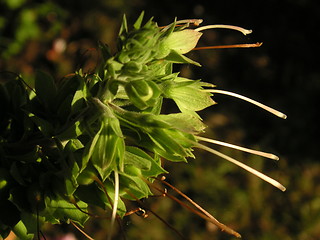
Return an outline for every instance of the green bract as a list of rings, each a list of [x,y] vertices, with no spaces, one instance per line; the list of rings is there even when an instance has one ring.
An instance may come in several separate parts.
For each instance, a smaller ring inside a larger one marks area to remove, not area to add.
[[[165,38],[165,40],[161,42],[160,48],[164,55],[165,56],[169,55],[171,50],[173,50],[180,54],[184,54],[187,53],[196,47],[197,43],[200,38],[202,34],[202,33],[189,29],[185,29],[185,30],[173,32]]]
[[[105,44],[99,44],[103,60],[94,74],[84,74],[80,71],[70,75],[57,84],[52,77],[42,72],[36,73],[34,89],[29,88],[19,76],[7,74],[0,85],[0,213],[0,237],[5,238],[11,229],[22,239],[30,239],[39,230],[34,223],[39,220],[40,225],[45,222],[57,223],[74,221],[82,226],[89,217],[87,206],[97,206],[110,211],[118,196],[117,214],[122,217],[126,211],[123,200],[127,199],[134,200],[148,197],[152,194],[146,181],[152,181],[153,177],[167,172],[161,166],[161,159],[173,161],[187,161],[187,157],[193,157],[192,151],[196,140],[195,135],[201,133],[205,127],[196,112],[214,104],[210,93],[202,91],[202,87],[210,85],[197,81],[178,77],[178,73],[172,73],[174,63],[186,63],[200,65],[183,55],[193,49],[202,34],[187,28],[188,24],[177,27],[175,23],[161,29],[152,19],[142,26],[142,14],[129,32],[125,18],[120,31],[118,52],[112,56]],[[162,102],[171,98],[182,112],[167,114],[162,113]],[[115,176],[119,176],[119,192],[115,187]]]

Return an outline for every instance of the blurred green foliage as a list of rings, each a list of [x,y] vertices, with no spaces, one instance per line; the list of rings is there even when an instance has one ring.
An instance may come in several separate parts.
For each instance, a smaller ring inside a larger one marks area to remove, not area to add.
[[[22,0],[3,0],[0,5],[1,6],[0,27],[1,58],[7,59],[22,52],[28,41],[32,40],[49,41],[53,39],[62,29],[66,14],[65,10],[53,2],[47,2],[30,4],[30,1]]]
[[[118,29],[122,13],[126,13],[130,19],[135,19],[143,8],[149,16],[154,16],[159,23],[168,24],[177,15],[179,19],[202,17],[206,23],[229,23],[251,28],[255,31],[249,41],[263,41],[264,45],[260,49],[211,51],[191,54],[203,64],[202,70],[192,67],[180,69],[185,74],[203,78],[221,87],[248,94],[256,99],[261,99],[274,106],[278,106],[288,114],[289,118],[286,122],[252,111],[252,107],[223,97],[217,98],[219,104],[202,114],[209,127],[208,134],[218,139],[280,153],[281,160],[277,166],[271,162],[235,152],[229,152],[233,157],[242,160],[280,180],[288,189],[286,193],[281,193],[252,176],[222,160],[214,158],[201,152],[197,153],[197,161],[190,161],[190,165],[180,164],[167,166],[171,174],[169,181],[179,188],[223,222],[239,231],[245,239],[273,240],[280,239],[317,240],[320,234],[320,191],[319,186],[320,166],[317,157],[317,138],[319,130],[315,121],[317,110],[310,107],[318,98],[320,75],[315,61],[311,61],[316,42],[313,31],[316,20],[316,2],[301,0],[279,2],[274,0],[259,4],[252,1],[244,2],[223,1],[214,3],[214,7],[205,3],[189,1],[163,1],[157,3],[140,0],[98,1],[49,1],[45,2],[32,0],[19,1],[1,0],[0,33],[1,49],[0,70],[10,70],[28,75],[33,73],[35,67],[45,68],[56,76],[62,76],[79,65],[87,65],[87,71],[95,67],[95,52],[87,50],[95,46],[98,39],[114,47],[112,41]],[[166,198],[153,198],[145,201],[150,207],[190,239],[233,239],[181,208],[177,204]],[[124,230],[128,239],[177,239],[176,235],[151,214],[149,218],[144,219],[134,215],[125,222]],[[237,37],[222,33],[211,33],[203,40],[205,44],[226,44],[238,41]],[[106,239],[106,221],[94,221],[87,224],[88,232],[96,232],[95,239]],[[52,22],[48,21],[48,16],[40,6],[52,6],[59,17]],[[62,39],[66,44],[66,49],[60,52],[54,47],[57,39]],[[85,238],[73,229],[63,228],[58,231],[74,231],[80,240]],[[44,19],[47,32],[42,29],[41,20]],[[18,44],[17,50],[9,50],[12,44]],[[48,233],[56,233],[57,229],[47,229]],[[26,22],[21,22],[21,18],[28,18]],[[305,28],[297,28],[298,24],[302,24]]]

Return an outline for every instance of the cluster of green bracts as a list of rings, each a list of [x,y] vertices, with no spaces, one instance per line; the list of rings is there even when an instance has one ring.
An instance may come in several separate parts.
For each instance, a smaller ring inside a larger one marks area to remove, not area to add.
[[[0,236],[5,238],[12,229],[22,239],[31,239],[43,222],[58,223],[72,221],[81,225],[89,218],[87,206],[97,206],[107,210],[113,209],[117,197],[117,215],[123,217],[126,211],[123,199],[135,200],[147,197],[152,194],[146,181],[166,172],[161,166],[161,159],[173,161],[186,161],[186,157],[193,157],[192,148],[195,141],[195,135],[203,131],[204,126],[196,112],[214,104],[210,93],[202,91],[202,87],[210,85],[198,81],[182,78],[172,71],[172,65],[176,63],[186,63],[200,65],[183,55],[193,49],[202,34],[188,28],[188,23],[177,26],[175,22],[163,28],[159,27],[151,20],[142,26],[143,13],[129,31],[125,18],[120,31],[118,52],[112,55],[104,44],[99,44],[103,60],[95,73],[83,74],[81,70],[57,83],[51,76],[40,71],[36,75],[33,88],[29,86],[18,76],[8,75],[3,77],[0,86],[0,210]],[[181,111],[167,115],[161,112],[164,99],[172,99]],[[115,183],[115,173],[119,179],[119,187]]]

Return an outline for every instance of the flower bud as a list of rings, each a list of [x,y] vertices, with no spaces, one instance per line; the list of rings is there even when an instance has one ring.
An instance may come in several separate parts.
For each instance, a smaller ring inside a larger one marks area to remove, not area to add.
[[[141,80],[135,80],[137,81],[132,81],[126,84],[125,89],[126,92],[129,98],[134,105],[140,109],[143,110],[149,107],[152,107],[157,102],[159,95],[160,97],[161,92],[157,84],[151,81]]]
[[[140,72],[142,68],[142,64],[140,64],[134,61],[131,61],[125,64],[124,65],[123,69],[122,69],[124,73],[128,73],[127,74]]]

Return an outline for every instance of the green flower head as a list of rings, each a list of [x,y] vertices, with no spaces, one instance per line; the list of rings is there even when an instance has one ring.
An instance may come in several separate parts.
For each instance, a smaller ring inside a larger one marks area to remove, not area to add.
[[[68,222],[84,225],[91,214],[87,212],[95,206],[111,212],[111,228],[117,218],[126,216],[125,200],[137,200],[148,197],[153,194],[150,187],[156,177],[168,173],[162,166],[162,160],[187,162],[189,158],[194,158],[193,149],[199,148],[218,156],[248,171],[284,191],[285,187],[278,182],[252,168],[201,143],[217,144],[276,160],[278,156],[198,136],[205,133],[205,126],[198,112],[214,105],[213,94],[223,94],[236,97],[254,104],[282,118],[286,115],[246,97],[226,91],[216,89],[213,84],[181,77],[178,72],[174,72],[173,64],[200,64],[184,55],[191,51],[201,49],[196,47],[204,29],[225,28],[240,31],[244,34],[248,34],[252,31],[229,25],[212,25],[197,27],[202,21],[195,19],[176,21],[161,28],[151,19],[143,25],[143,12],[130,30],[125,18],[120,29],[118,51],[111,55],[107,46],[100,43],[102,61],[94,73],[83,73],[81,69],[58,83],[49,75],[40,72],[35,76],[35,88],[26,87],[25,82],[17,75],[0,83],[1,114],[0,121],[0,238],[6,238],[12,229],[21,239],[32,239],[43,223],[49,222],[53,224]],[[209,219],[223,230],[239,237],[240,235],[217,221],[207,212],[200,210],[205,219]],[[176,103],[176,111],[170,112],[163,106],[166,101]],[[262,44],[247,44],[234,47],[256,47]],[[39,222],[35,228],[34,220]]]

